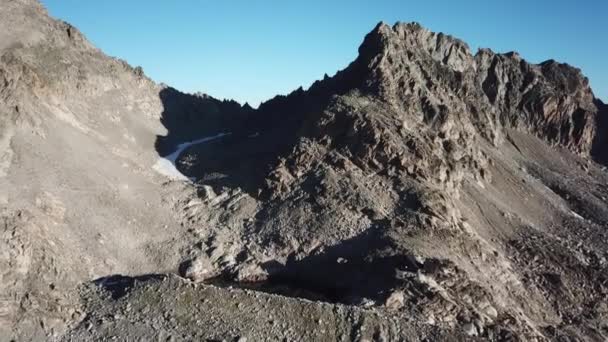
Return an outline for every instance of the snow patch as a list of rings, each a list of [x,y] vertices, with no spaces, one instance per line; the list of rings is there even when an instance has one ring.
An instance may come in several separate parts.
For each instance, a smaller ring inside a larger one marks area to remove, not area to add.
[[[571,215],[578,219],[583,220],[585,219],[580,215],[574,211],[571,210]]]
[[[170,154],[163,157],[160,157],[154,165],[153,169],[159,173],[173,180],[177,180],[189,182],[195,180],[192,178],[190,178],[182,174],[176,167],[176,162],[180,155],[183,151],[191,146],[211,141],[232,134],[230,133],[221,133],[214,136],[205,137],[203,138],[188,142],[185,142],[178,145],[176,150]]]

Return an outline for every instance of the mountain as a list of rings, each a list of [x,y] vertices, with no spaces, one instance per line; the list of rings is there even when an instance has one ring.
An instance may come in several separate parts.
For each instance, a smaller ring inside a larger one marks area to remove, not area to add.
[[[396,293],[404,297],[403,310],[422,321],[429,321],[492,339],[508,334],[527,340],[539,335],[553,340],[563,335],[601,339],[605,312],[606,246],[606,175],[599,156],[604,145],[601,127],[605,108],[595,97],[579,69],[550,60],[534,66],[515,53],[497,54],[483,48],[473,56],[464,42],[446,35],[432,33],[416,24],[379,25],[364,40],[357,59],[348,68],[303,90],[264,103],[245,125],[244,134],[211,144],[193,147],[182,154],[182,171],[232,198],[222,211],[213,210],[205,201],[195,214],[185,218],[206,242],[201,257],[218,272],[240,280],[240,268],[260,265],[252,277],[303,288],[329,300],[354,305],[366,302],[382,303]],[[222,259],[241,254],[247,262],[223,266]]]
[[[181,248],[194,243],[175,219],[171,207],[166,204],[161,185],[168,180],[152,169],[159,155],[155,148],[158,138],[168,132],[162,116],[179,118],[187,126],[190,119],[166,114],[174,110],[194,118],[197,112],[191,106],[208,109],[223,104],[215,99],[189,96],[156,84],[143,75],[141,68],[133,68],[123,61],[105,55],[89,43],[75,27],[50,18],[38,1],[20,0],[3,0],[0,4],[0,248],[0,341],[8,340],[14,335],[17,340],[44,340],[65,330],[65,322],[78,321],[86,315],[79,307],[80,298],[74,290],[78,284],[116,273],[135,274],[174,270],[180,260]]]
[[[17,340],[92,340],[117,339],[381,341],[398,340],[602,340],[608,338],[608,237],[605,230],[608,220],[605,137],[608,107],[596,98],[580,70],[553,60],[531,65],[516,53],[499,54],[483,48],[473,55],[466,43],[448,35],[430,32],[416,23],[380,24],[365,37],[356,60],[338,74],[262,104],[258,109],[200,94],[186,94],[147,79],[142,70],[96,50],[74,26],[52,19],[36,0],[7,0],[0,4],[0,177],[1,257],[0,335]]]

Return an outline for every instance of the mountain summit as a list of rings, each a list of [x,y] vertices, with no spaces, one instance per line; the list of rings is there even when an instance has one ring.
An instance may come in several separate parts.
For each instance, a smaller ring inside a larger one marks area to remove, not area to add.
[[[363,39],[357,59],[337,74],[264,103],[257,109],[231,101],[220,101],[203,94],[186,94],[147,79],[142,69],[102,54],[74,26],[52,19],[35,0],[6,0],[0,4],[0,246],[0,337],[10,340],[104,340],[109,339],[379,341],[402,340],[598,340],[607,339],[608,303],[608,193],[605,149],[608,107],[596,98],[579,69],[553,61],[531,65],[516,53],[497,54],[485,48],[473,54],[465,43],[446,34],[430,32],[417,23],[379,24]]]
[[[347,68],[310,86],[264,103],[244,121],[223,129],[236,134],[212,144],[191,147],[182,154],[178,166],[185,174],[196,178],[204,188],[227,195],[225,210],[211,210],[208,204],[187,219],[208,243],[194,260],[202,260],[227,279],[262,279],[271,284],[291,284],[322,296],[327,300],[359,305],[367,300],[377,303],[403,297],[402,309],[410,315],[471,334],[499,340],[506,336],[558,338],[572,328],[576,335],[599,336],[589,332],[603,313],[585,308],[607,291],[596,278],[606,270],[603,226],[606,222],[605,190],[600,185],[607,179],[597,151],[602,151],[604,105],[594,97],[586,79],[577,68],[551,61],[536,65],[525,62],[517,53],[497,54],[485,48],[473,56],[464,42],[444,34],[431,32],[416,24],[398,24],[392,27],[381,23],[363,40],[358,58]],[[242,255],[247,262],[221,264],[232,255]],[[591,319],[565,326],[582,315]],[[215,203],[204,191],[204,203]]]

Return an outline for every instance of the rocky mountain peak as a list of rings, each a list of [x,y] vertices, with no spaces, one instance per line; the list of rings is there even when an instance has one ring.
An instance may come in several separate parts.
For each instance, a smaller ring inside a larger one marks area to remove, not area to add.
[[[463,42],[451,36],[440,33],[431,32],[417,23],[396,23],[393,27],[381,21],[365,38],[359,49],[359,55],[357,59],[347,70],[358,73],[358,77],[350,77],[362,79],[362,87],[372,92],[381,93],[386,83],[403,74],[403,66],[409,65],[419,59],[428,59],[447,66],[452,69],[461,72],[471,65],[472,56],[467,45]]]
[[[455,188],[465,169],[480,177],[490,176],[484,169],[486,162],[477,147],[482,139],[495,146],[502,145],[510,129],[531,133],[551,144],[559,145],[588,157],[596,140],[596,118],[598,111],[588,82],[579,69],[551,60],[537,65],[526,62],[517,52],[498,54],[486,48],[473,55],[466,43],[449,35],[431,32],[417,23],[398,23],[392,26],[381,22],[363,39],[357,60],[334,76],[315,82],[309,90],[299,89],[287,96],[280,96],[261,105],[248,126],[253,131],[266,132],[267,139],[285,141],[283,153],[287,153],[302,137],[332,142],[332,147],[343,146],[355,163],[380,167],[388,162],[401,165],[412,173],[443,187]],[[405,149],[402,143],[404,137],[418,142]],[[432,159],[437,167],[432,173],[424,165]],[[423,163],[418,167],[406,166],[418,162]]]
[[[433,59],[449,66],[456,70],[461,71],[466,70],[466,65],[472,58],[468,45],[462,41],[449,35],[432,32],[416,22],[406,23],[399,22],[392,26],[380,22],[376,27],[368,36],[366,41],[372,37],[378,37],[382,42],[382,47],[383,53],[389,56],[405,54],[409,57],[413,54],[427,54]],[[363,47],[367,44],[364,42]]]
[[[593,102],[594,96],[587,79],[578,68],[551,60],[536,65],[525,61],[516,51],[500,54],[487,49],[481,49],[473,56],[467,44],[449,35],[431,32],[417,23],[398,23],[392,26],[380,22],[366,37],[359,50],[359,57],[348,70],[358,74],[360,89],[380,97],[407,111],[414,111],[426,117],[434,117],[444,108],[444,117],[467,122],[477,127],[479,135],[499,144],[504,135],[503,128],[515,128],[532,132],[552,143],[560,144],[575,151],[588,154],[592,147],[597,109]]]

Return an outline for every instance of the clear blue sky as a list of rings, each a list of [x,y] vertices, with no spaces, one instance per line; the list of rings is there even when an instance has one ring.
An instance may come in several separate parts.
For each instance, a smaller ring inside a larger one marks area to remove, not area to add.
[[[80,28],[91,41],[107,53],[124,59],[133,65],[140,65],[151,78],[187,92],[201,91],[219,98],[229,98],[255,105],[277,94],[285,94],[300,86],[306,87],[325,73],[332,75],[355,58],[362,39],[378,22],[416,21],[432,30],[451,34],[466,41],[474,52],[480,47],[488,47],[498,52],[517,51],[529,61],[538,62],[551,58],[580,67],[590,79],[595,94],[606,102],[608,95],[608,0],[518,0],[502,1],[480,0],[445,1],[371,0],[303,0],[299,1],[263,0],[104,0],[94,1],[72,0],[42,0],[52,15],[67,21]]]

